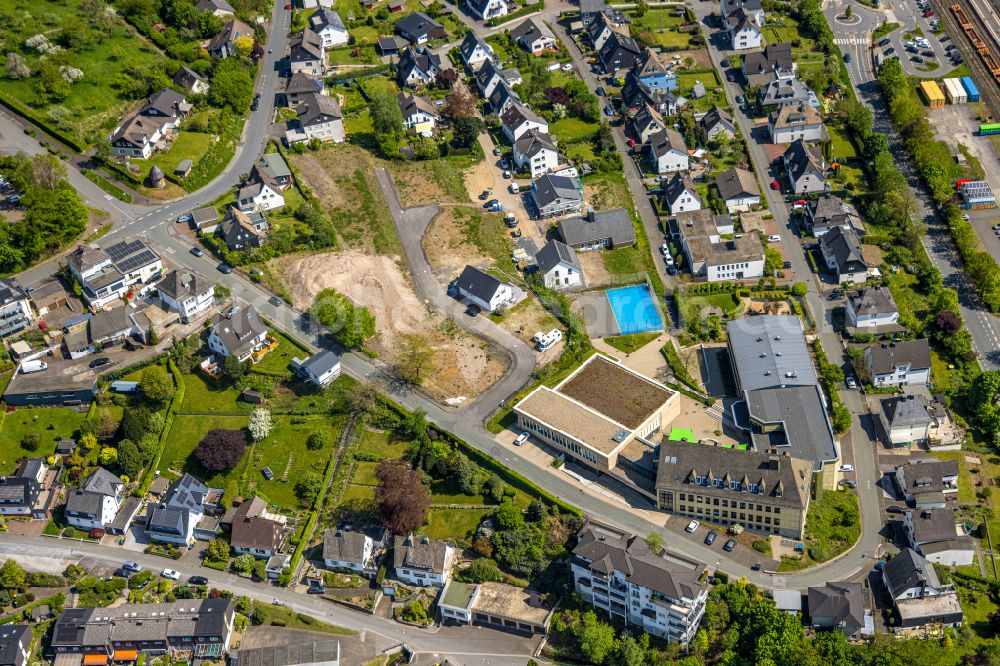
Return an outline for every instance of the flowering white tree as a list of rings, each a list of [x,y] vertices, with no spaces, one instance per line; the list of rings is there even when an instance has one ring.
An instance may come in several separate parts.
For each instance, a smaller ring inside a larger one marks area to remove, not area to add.
[[[62,66],[60,69],[60,74],[65,81],[72,83],[83,78],[85,74],[80,69],[68,66]]]
[[[248,424],[248,429],[254,442],[260,441],[266,438],[270,433],[272,426],[271,412],[268,409],[260,408],[253,411]]]

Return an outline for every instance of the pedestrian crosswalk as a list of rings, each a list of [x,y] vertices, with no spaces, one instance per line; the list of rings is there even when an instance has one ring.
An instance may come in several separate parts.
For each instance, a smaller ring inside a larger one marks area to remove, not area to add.
[[[847,37],[838,37],[833,40],[835,44],[840,45],[852,45],[867,44],[866,40],[862,37],[858,36],[851,36]]]

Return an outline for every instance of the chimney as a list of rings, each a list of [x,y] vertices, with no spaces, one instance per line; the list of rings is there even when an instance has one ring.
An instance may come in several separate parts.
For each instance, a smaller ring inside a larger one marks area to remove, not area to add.
[[[596,213],[593,206],[588,206],[586,215],[587,221],[592,223],[596,221]]]
[[[779,459],[778,455],[769,455],[768,465],[769,469],[773,470],[777,470],[779,467]]]

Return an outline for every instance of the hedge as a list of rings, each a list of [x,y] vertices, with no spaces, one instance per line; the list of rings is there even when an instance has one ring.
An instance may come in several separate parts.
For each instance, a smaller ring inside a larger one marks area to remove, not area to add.
[[[17,115],[40,128],[45,132],[77,153],[83,153],[87,147],[81,144],[75,139],[49,125],[44,121],[40,120],[34,115],[32,111],[18,101],[0,94],[0,103],[5,106]]]
[[[315,501],[308,520],[301,534],[301,538],[296,547],[289,565],[293,577],[317,522],[319,513],[325,501],[336,465],[337,454],[335,450],[328,461],[324,475],[322,487]]]
[[[137,496],[141,497],[145,495],[155,475],[155,471],[159,464],[174,417],[184,399],[185,393],[185,386],[183,378],[174,362],[171,358],[168,362],[168,367],[175,380],[176,390],[167,409],[164,427],[159,436],[157,453],[151,462],[143,478],[143,482]]]

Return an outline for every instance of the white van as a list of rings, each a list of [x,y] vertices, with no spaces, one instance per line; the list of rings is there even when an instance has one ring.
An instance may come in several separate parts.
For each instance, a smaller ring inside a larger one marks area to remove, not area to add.
[[[44,371],[48,367],[46,362],[38,360],[30,360],[22,363],[21,368],[21,374],[29,374]]]
[[[520,190],[519,191],[519,186],[516,182],[512,182],[509,187],[510,192],[516,194],[518,194]]]

